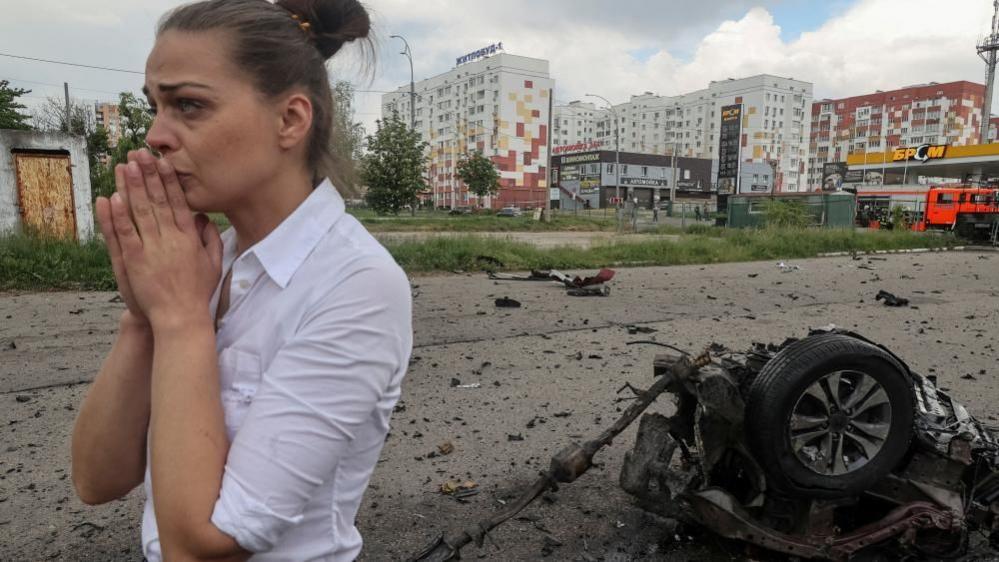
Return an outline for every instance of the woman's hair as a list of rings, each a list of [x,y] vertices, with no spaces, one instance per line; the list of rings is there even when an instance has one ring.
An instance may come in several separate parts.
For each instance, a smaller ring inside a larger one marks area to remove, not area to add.
[[[343,45],[356,39],[367,39],[370,29],[370,20],[366,9],[356,0],[277,0],[276,4],[268,0],[205,0],[180,7],[168,13],[159,23],[157,35],[169,30],[192,32],[223,31],[231,36],[231,60],[243,72],[250,77],[258,91],[268,97],[276,97],[298,86],[307,92],[313,107],[313,120],[308,143],[308,164],[316,179],[329,176],[340,190],[353,190],[353,164],[348,155],[338,154],[333,143],[342,144],[336,135],[343,135],[346,131],[334,130],[334,104],[325,62],[339,51]]]

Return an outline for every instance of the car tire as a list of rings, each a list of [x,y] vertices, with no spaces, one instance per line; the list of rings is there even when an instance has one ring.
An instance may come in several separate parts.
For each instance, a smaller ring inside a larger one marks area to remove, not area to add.
[[[831,499],[859,494],[890,473],[908,452],[913,436],[914,401],[913,390],[907,369],[888,353],[872,344],[844,334],[826,333],[811,336],[788,345],[766,364],[750,386],[746,409],[746,438],[752,452],[766,473],[768,485],[791,496]]]

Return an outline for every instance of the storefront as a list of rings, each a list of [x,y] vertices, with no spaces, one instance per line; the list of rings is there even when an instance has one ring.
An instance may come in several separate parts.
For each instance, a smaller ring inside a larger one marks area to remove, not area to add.
[[[651,208],[657,204],[668,202],[673,191],[671,183],[675,181],[676,192],[700,192],[709,193],[711,189],[711,159],[678,157],[674,159],[668,156],[606,151],[592,151],[552,157],[553,185],[558,191],[558,201],[552,205],[564,209],[580,209],[613,207],[619,202],[636,201],[641,208]]]

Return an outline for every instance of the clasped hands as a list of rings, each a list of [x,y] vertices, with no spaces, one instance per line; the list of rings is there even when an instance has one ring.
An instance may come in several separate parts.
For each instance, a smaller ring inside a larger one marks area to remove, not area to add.
[[[222,261],[222,244],[218,229],[203,213],[195,215],[190,208],[174,168],[166,159],[155,157],[149,150],[128,152],[127,163],[115,165],[116,192],[110,198],[98,197],[95,207],[121,295],[135,321],[148,324],[152,329],[182,328],[189,323],[210,319],[209,304],[220,277]]]

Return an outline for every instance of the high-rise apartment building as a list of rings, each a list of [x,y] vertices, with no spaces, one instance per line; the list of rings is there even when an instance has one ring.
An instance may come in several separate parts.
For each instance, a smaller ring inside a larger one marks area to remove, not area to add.
[[[115,103],[99,102],[95,104],[95,116],[96,124],[102,127],[107,131],[109,147],[116,147],[121,136],[121,120],[119,110],[119,105]]]
[[[678,96],[659,96],[649,92],[632,96],[629,101],[606,109],[578,101],[555,107],[553,127],[554,152],[568,146],[594,143],[604,150],[613,150],[618,137],[621,151],[649,154],[674,154],[690,157],[718,159],[722,107],[742,105],[740,162],[770,165],[777,191],[802,191],[806,189],[805,166],[811,122],[806,116],[812,104],[812,83],[769,75],[758,75],[752,77],[711,82],[707,88]],[[615,132],[615,120],[620,124]]]
[[[549,196],[547,175],[550,105],[554,81],[549,78],[549,61],[509,54],[490,48],[462,57],[453,69],[415,84],[415,128],[429,145],[428,185],[432,202],[437,207],[486,206],[496,208],[505,206],[544,207]],[[456,176],[456,165],[467,153],[478,150],[496,164],[501,177],[499,194],[479,201]],[[383,95],[382,102],[383,118],[396,111],[405,122],[411,120],[409,84]]]
[[[985,86],[967,81],[960,81],[943,84],[931,83],[839,99],[827,99],[813,102],[811,110],[811,134],[808,167],[808,185],[816,190],[822,184],[823,164],[845,162],[849,153],[884,152],[894,148],[929,144],[964,145],[980,143],[980,133]]]

